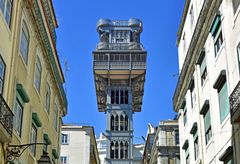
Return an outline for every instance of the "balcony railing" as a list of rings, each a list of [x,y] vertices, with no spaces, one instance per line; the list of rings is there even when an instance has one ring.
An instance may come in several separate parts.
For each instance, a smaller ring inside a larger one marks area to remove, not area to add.
[[[94,61],[94,69],[97,70],[107,70],[109,66],[110,71],[111,70],[125,69],[131,69],[135,70],[140,69],[146,69],[146,62],[132,62],[132,66],[130,62],[124,62],[118,61],[120,62],[114,61],[115,62],[110,62],[108,66],[108,62],[104,61]]]
[[[240,82],[239,82],[231,94],[229,98],[230,104],[231,120],[231,122],[232,124],[236,122],[240,122]]]
[[[14,116],[11,110],[10,109],[2,96],[1,94],[0,97],[0,122],[9,134],[12,136],[13,124],[13,116]]]
[[[97,45],[97,49],[100,50],[144,50],[144,48],[142,44],[140,43],[108,43],[102,44],[104,43],[100,43]]]

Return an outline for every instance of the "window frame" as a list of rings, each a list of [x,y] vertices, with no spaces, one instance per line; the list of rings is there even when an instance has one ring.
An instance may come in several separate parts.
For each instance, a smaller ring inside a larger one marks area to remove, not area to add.
[[[69,143],[69,134],[63,133],[61,135],[61,144],[64,145],[68,145]],[[64,142],[63,143],[63,141],[64,141]]]
[[[26,65],[28,65],[28,59],[29,51],[30,39],[30,35],[29,30],[25,21],[24,19],[22,22],[21,35],[20,40],[19,51],[23,60]],[[27,42],[26,52],[22,52],[25,50],[22,50],[23,46],[22,48],[23,37],[24,35]],[[27,54],[24,54],[25,53]]]
[[[46,110],[48,114],[50,114],[51,100],[51,89],[49,84],[47,83],[46,89],[45,100],[45,110]]]
[[[58,113],[59,109],[57,104],[55,101],[54,108],[54,115],[53,113],[54,117],[53,120],[54,128],[56,131],[57,133],[58,129]]]
[[[31,132],[30,143],[36,143],[37,141],[37,133],[38,135],[37,131],[37,127],[32,121]],[[33,155],[34,157],[36,154],[36,145],[32,145],[29,147],[30,151]],[[32,134],[33,130],[35,130],[35,137],[33,140],[33,132]]]
[[[20,138],[22,135],[22,129],[23,121],[24,107],[22,103],[21,102],[17,96],[15,100],[14,111],[14,127],[16,131],[16,132]],[[21,109],[20,113],[19,113],[19,109]],[[21,114],[21,118],[19,118],[20,115],[19,114]]]
[[[42,65],[39,57],[37,54],[35,64],[34,79],[34,85],[36,89],[38,92],[39,93],[40,93],[41,87],[41,81],[42,77],[41,79],[42,73]]]
[[[61,156],[60,159],[61,164],[68,164],[68,157],[66,156]],[[64,160],[64,161],[63,162],[63,160]]]
[[[12,9],[14,0],[0,0],[0,3],[2,1],[3,2],[3,6],[1,7],[0,5],[0,10],[3,16],[5,21],[8,26],[8,28],[10,28],[12,19],[11,20],[12,16]],[[6,16],[8,9],[7,11],[8,7],[8,4],[10,4],[9,12],[10,11],[8,14],[9,14],[9,19],[6,18],[7,14]]]
[[[0,53],[0,65],[1,63],[3,67],[3,71],[1,75],[0,73],[0,85],[1,83],[0,88],[0,95],[3,95],[5,80],[6,65],[5,62],[2,57]]]

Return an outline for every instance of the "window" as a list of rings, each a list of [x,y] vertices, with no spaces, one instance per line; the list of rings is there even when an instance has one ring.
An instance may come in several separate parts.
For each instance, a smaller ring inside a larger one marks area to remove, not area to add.
[[[124,158],[127,159],[128,159],[128,142],[126,140],[124,148]]]
[[[111,115],[111,128],[109,129],[114,130],[114,117],[115,116]]]
[[[232,0],[233,8],[235,14],[239,6],[240,2],[240,0]]]
[[[10,25],[11,20],[11,16],[12,8],[13,0],[0,0],[0,9],[5,19],[7,24],[8,24],[9,27]]]
[[[37,55],[35,66],[35,72],[34,81],[34,85],[40,94],[41,79],[42,68],[40,60],[38,56]]]
[[[207,145],[212,136],[211,126],[211,122],[210,111],[208,108],[207,111],[204,116],[204,121],[205,135],[205,141]]]
[[[219,14],[217,15],[216,16],[212,25],[211,30],[210,30],[213,37],[214,42],[215,56],[216,57],[219,51],[223,44],[223,38],[221,26],[221,19]]]
[[[120,131],[123,131],[124,129],[124,125],[125,123],[123,115],[121,115],[120,118]]]
[[[110,147],[110,152],[111,150],[110,154],[110,158],[113,159],[114,157],[114,150],[115,152],[114,142],[112,140]]]
[[[67,164],[67,156],[62,156],[60,157],[61,163],[62,164]]]
[[[122,141],[120,143],[120,159],[123,159],[124,157],[124,145]]]
[[[190,11],[189,15],[190,13],[190,20],[191,26],[193,26],[194,20],[194,12],[193,5],[191,5]]]
[[[111,90],[111,104],[114,104],[115,102],[115,90]]]
[[[5,69],[6,65],[5,64],[0,54],[0,93],[2,96],[3,92],[4,83]]]
[[[18,135],[21,136],[22,131],[22,127],[23,113],[23,108],[22,104],[21,104],[19,99],[17,97],[15,101],[14,112],[14,126]]]
[[[186,102],[184,102],[182,106],[183,112],[183,121],[185,127],[187,120],[187,113]]]
[[[239,71],[239,75],[240,73],[240,42],[237,47],[237,53],[238,61]]]
[[[191,108],[193,108],[196,102],[196,97],[195,88],[194,79],[192,79],[190,83],[190,88],[189,86],[191,97]]]
[[[207,75],[207,71],[206,60],[205,51],[203,51],[200,56],[200,62],[199,60],[200,70],[201,81],[201,85],[202,87],[205,81],[206,81]]]
[[[45,99],[45,108],[49,115],[50,111],[50,104],[51,94],[51,90],[49,84],[47,84],[46,92]]]
[[[175,145],[179,145],[179,131],[177,130],[175,130]]]
[[[20,52],[22,56],[25,63],[26,64],[27,64],[28,58],[29,41],[30,36],[29,35],[28,29],[25,22],[23,22],[22,27],[21,37],[20,46]]]
[[[117,159],[119,159],[119,146],[118,142],[115,142],[115,154],[114,158]]]
[[[56,103],[55,102],[54,113],[54,120],[53,118],[54,123],[54,127],[57,132],[58,128],[57,130],[58,124],[58,107]]]
[[[31,139],[30,143],[36,143],[37,141],[37,127],[33,124],[32,123],[31,134]],[[36,145],[31,145],[30,148],[31,153],[35,156],[36,152]]]
[[[62,144],[63,145],[69,144],[69,135],[67,134],[63,134],[62,132],[61,136]]]
[[[220,120],[221,122],[225,119],[228,114],[230,110],[229,109],[228,91],[227,90],[227,83],[225,82],[221,88],[219,90],[218,94],[219,104],[220,116]]]
[[[185,141],[182,148],[183,149],[185,150],[185,158],[186,164],[190,164],[190,160],[189,147],[189,142],[190,141],[186,140]]]
[[[199,149],[198,136],[198,132],[197,123],[195,122],[192,127],[191,131],[189,132],[193,135],[194,147],[194,156],[195,162],[198,158],[199,154]]]
[[[125,131],[129,130],[128,129],[128,117],[129,116],[125,115]]]
[[[187,51],[186,50],[186,44],[185,31],[182,38],[183,46],[183,52]]]
[[[115,118],[115,131],[118,131],[119,129],[119,118],[118,114]]]
[[[111,90],[111,104],[128,104],[128,90],[121,89],[121,90],[118,89],[114,90],[115,89]]]

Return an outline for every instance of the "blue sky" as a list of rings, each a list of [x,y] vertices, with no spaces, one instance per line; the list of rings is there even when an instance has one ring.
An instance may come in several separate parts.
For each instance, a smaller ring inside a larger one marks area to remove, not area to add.
[[[172,99],[178,76],[173,76],[178,73],[178,62],[176,40],[177,33],[180,22],[183,9],[184,1],[172,0],[123,0],[119,1],[115,0],[72,0],[62,1],[54,0],[54,5],[59,27],[57,30],[57,47],[60,60],[63,64],[66,59],[68,66],[68,70],[66,73],[63,65],[63,70],[65,73],[68,103],[68,115],[63,119],[64,123],[68,123],[94,126],[96,135],[105,131],[106,122],[104,113],[98,112],[96,100],[95,89],[92,66],[92,51],[95,49],[98,42],[98,34],[96,31],[96,23],[101,18],[119,19],[122,20],[132,18],[140,18],[143,22],[143,32],[141,37],[141,41],[148,52],[147,65],[147,70],[143,103],[142,112],[134,114],[134,142],[139,143],[144,142],[140,137],[146,135],[148,122],[156,125],[162,120],[174,118],[175,113],[173,111]]]

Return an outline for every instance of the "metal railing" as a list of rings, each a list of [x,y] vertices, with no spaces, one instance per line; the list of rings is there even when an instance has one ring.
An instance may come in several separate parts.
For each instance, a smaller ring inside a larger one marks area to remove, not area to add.
[[[107,43],[104,45],[98,44],[97,47],[97,49],[101,49],[105,50],[103,49],[110,50],[144,50],[144,48],[142,44],[140,43],[133,44],[129,43]]]
[[[13,116],[14,116],[11,110],[10,109],[2,96],[1,94],[0,97],[0,122],[9,134],[12,136],[13,126]]]
[[[233,122],[238,118],[234,119],[234,115],[239,109],[240,111],[239,107],[240,109],[240,83],[239,81],[237,85],[231,94],[229,98],[230,108],[231,115],[232,119],[232,123]]]
[[[108,69],[108,66],[109,66],[110,71],[112,69],[131,69],[129,68],[134,69],[146,69],[146,62],[132,62],[132,64],[129,62],[114,61],[113,63],[113,61],[109,62],[109,65],[108,64],[108,62],[104,61],[94,61],[94,69]]]

